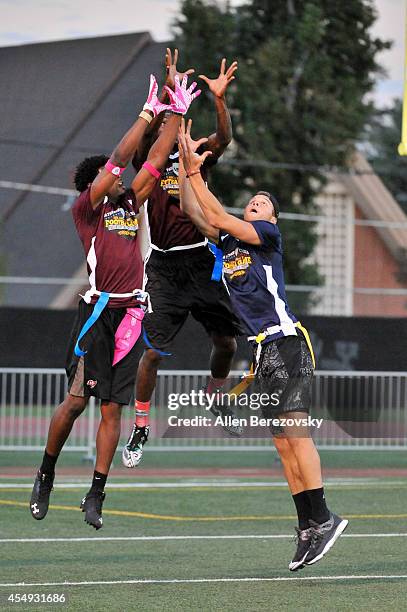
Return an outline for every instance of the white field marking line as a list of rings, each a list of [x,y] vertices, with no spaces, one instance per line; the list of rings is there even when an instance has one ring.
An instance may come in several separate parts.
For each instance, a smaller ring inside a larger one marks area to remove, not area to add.
[[[283,481],[270,482],[260,481],[196,481],[172,482],[138,482],[130,483],[110,482],[106,485],[108,489],[144,489],[148,488],[159,489],[171,489],[194,488],[204,487],[211,488],[246,488],[253,487],[276,488],[287,488],[287,483]],[[374,485],[397,486],[407,486],[406,481],[393,481],[376,479],[360,480],[356,478],[347,480],[327,479],[325,481],[326,486],[370,486]],[[81,481],[54,483],[54,489],[72,489],[89,485],[89,479]],[[32,483],[15,483],[1,482],[0,489],[32,489]]]
[[[109,581],[54,582],[38,583],[27,583],[23,582],[13,583],[0,583],[0,587],[51,587],[82,586],[107,585],[157,584],[173,584],[214,583],[261,582],[287,582],[294,581],[298,582],[317,581],[333,581],[356,580],[368,580],[407,579],[407,575],[340,575],[336,576],[320,576],[298,577],[273,577],[269,578],[263,577],[231,578],[208,578],[186,579],[144,579]]]
[[[0,538],[0,543],[49,543],[66,542],[70,543],[79,542],[98,542],[155,541],[188,540],[232,540],[255,539],[292,539],[294,534],[272,534],[260,535],[256,534],[240,535],[235,535],[198,535],[164,536],[120,536],[65,538]],[[377,533],[355,534],[345,534],[340,537],[344,538],[388,538],[407,537],[407,532],[403,533]]]

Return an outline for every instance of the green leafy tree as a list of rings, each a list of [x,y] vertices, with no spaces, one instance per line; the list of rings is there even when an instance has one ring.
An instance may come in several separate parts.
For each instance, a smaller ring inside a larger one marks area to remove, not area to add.
[[[284,163],[318,166],[342,165],[374,109],[364,98],[373,88],[375,74],[380,70],[375,59],[378,52],[390,46],[387,42],[372,38],[370,30],[377,17],[371,0],[350,0],[340,3],[335,0],[252,0],[234,8],[228,4],[197,0],[183,0],[181,14],[174,27],[175,43],[180,48],[183,65],[196,67],[198,74],[216,75],[222,57],[240,62],[236,80],[230,87],[227,95],[234,126],[234,143],[212,175],[211,185],[225,205],[244,205],[248,195],[255,189],[268,189],[278,197],[283,211],[315,212],[314,197],[324,183],[324,175],[317,170],[281,169],[274,165]],[[286,282],[294,284],[320,284],[322,280],[315,266],[308,262],[317,241],[313,224],[306,222],[281,221],[285,242]],[[213,103],[209,94],[204,94],[193,110],[194,136],[201,136],[214,130]],[[303,294],[289,297],[293,307],[304,312],[309,302]]]
[[[401,136],[402,114],[402,101],[396,98],[391,108],[379,112],[376,117],[366,135],[366,140],[369,145],[370,152],[368,157],[371,164],[384,183],[403,209],[407,213],[407,158],[399,156],[398,151]]]

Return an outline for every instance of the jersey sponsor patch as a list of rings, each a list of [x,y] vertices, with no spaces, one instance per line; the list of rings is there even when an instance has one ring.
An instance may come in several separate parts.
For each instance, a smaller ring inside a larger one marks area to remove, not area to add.
[[[250,254],[248,250],[239,247],[228,253],[224,255],[224,260],[223,269],[229,280],[232,280],[245,275],[247,270],[252,264],[252,259]]]
[[[172,160],[172,163],[168,165],[165,169],[160,182],[160,186],[167,194],[177,198],[179,198],[179,184],[178,180],[179,172],[179,168],[178,155],[177,159]]]
[[[121,208],[111,211],[107,211],[104,215],[104,227],[109,231],[114,231],[119,235],[129,239],[134,239],[136,236],[138,228],[138,221],[134,211],[128,211]]]

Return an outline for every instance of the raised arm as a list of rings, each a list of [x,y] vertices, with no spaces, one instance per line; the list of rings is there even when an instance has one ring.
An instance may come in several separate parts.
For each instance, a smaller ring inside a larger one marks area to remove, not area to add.
[[[153,118],[163,111],[172,107],[161,104],[156,95],[158,87],[155,77],[151,74],[150,79],[150,87],[147,100],[139,117],[114,149],[109,160],[106,165],[99,173],[93,182],[91,187],[90,196],[91,204],[93,208],[97,207],[111,188],[116,180],[120,177],[132,157],[148,127]]]
[[[228,86],[235,78],[234,74],[238,67],[237,61],[233,62],[230,67],[226,70],[226,60],[224,57],[221,63],[219,76],[215,79],[210,79],[204,75],[199,75],[199,77],[206,82],[214,97],[216,112],[216,132],[209,136],[208,140],[205,146],[205,150],[209,150],[213,153],[211,159],[218,159],[223,153],[232,140],[232,126],[230,114],[226,102],[226,91]]]
[[[175,143],[182,116],[187,112],[193,100],[199,96],[201,91],[195,91],[196,83],[194,82],[188,89],[187,84],[187,75],[184,75],[181,84],[177,74],[175,77],[175,90],[174,92],[166,86],[165,88],[169,96],[171,103],[171,109],[174,114],[168,119],[162,132],[159,137],[155,142],[148,155],[147,160],[134,179],[132,183],[132,188],[137,196],[137,201],[141,204],[148,198],[170,154]]]
[[[147,128],[136,150],[133,160],[133,165],[138,171],[146,160],[150,149],[157,137],[159,129],[164,118],[165,113],[163,112],[153,119],[151,123]],[[165,85],[174,91],[175,85],[175,77],[177,74],[181,82],[185,75],[189,76],[195,72],[194,69],[189,69],[184,72],[178,72],[177,68],[178,56],[178,49],[175,49],[173,54],[170,48],[167,48],[165,58],[166,78]],[[159,96],[160,102],[165,103],[169,101],[168,93],[164,88]]]
[[[180,151],[178,178],[180,191],[180,208],[191,220],[201,233],[209,239],[215,242],[218,242],[219,236],[219,230],[208,223],[208,222],[198,202],[189,180],[186,175],[186,174],[183,162],[182,151]],[[191,139],[194,151],[200,146],[206,142],[207,138],[203,138],[195,142]],[[187,132],[191,129],[192,120],[188,120]]]
[[[217,198],[210,192],[202,178],[200,171],[200,167],[211,153],[210,151],[205,151],[201,156],[194,153],[190,135],[186,130],[184,119],[182,123],[178,138],[185,170],[192,188],[208,224],[213,228],[224,231],[241,240],[249,244],[260,245],[261,241],[257,233],[252,224],[242,220],[226,212]]]

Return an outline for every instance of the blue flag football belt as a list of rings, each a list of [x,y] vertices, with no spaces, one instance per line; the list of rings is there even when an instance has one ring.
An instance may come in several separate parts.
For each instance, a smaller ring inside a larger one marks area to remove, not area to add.
[[[217,247],[214,243],[208,242],[209,249],[215,257],[215,261],[212,273],[211,280],[220,281],[222,276],[223,264],[223,251]]]
[[[79,346],[80,341],[98,319],[106,306],[109,300],[110,294],[105,292],[101,292],[100,296],[93,309],[91,316],[87,320],[83,326],[79,334],[74,350],[76,356],[80,357],[85,355],[87,351],[82,351]]]
[[[107,305],[110,297],[127,297],[131,295],[138,297],[143,301],[148,301],[148,309],[151,310],[151,306],[149,302],[149,297],[147,293],[140,290],[136,290],[131,294],[124,294],[120,295],[96,291],[93,286],[84,297],[85,301],[90,300],[91,295],[99,294],[99,297],[93,309],[92,313],[83,326],[79,334],[74,350],[75,355],[79,357],[84,356],[88,352],[82,350],[79,344],[81,340],[99,318],[104,309]],[[217,247],[214,243],[208,242],[208,246],[215,258],[211,279],[218,282],[221,280],[223,267],[223,251]],[[162,356],[168,356],[172,353],[165,352],[153,347],[143,327],[143,339],[147,347],[155,351]]]
[[[124,298],[133,296],[143,302],[147,302],[147,310],[151,312],[151,307],[149,295],[147,292],[140,290],[135,290],[131,293],[127,294],[117,294],[105,292],[100,292],[93,289],[91,291],[93,295],[100,295],[94,306],[93,310],[90,316],[84,324],[78,336],[74,349],[75,355],[79,357],[86,355],[87,351],[82,350],[79,344],[81,340],[99,318],[101,314],[107,305],[110,298],[113,297],[119,297]],[[90,299],[89,292],[84,297],[85,300]]]

